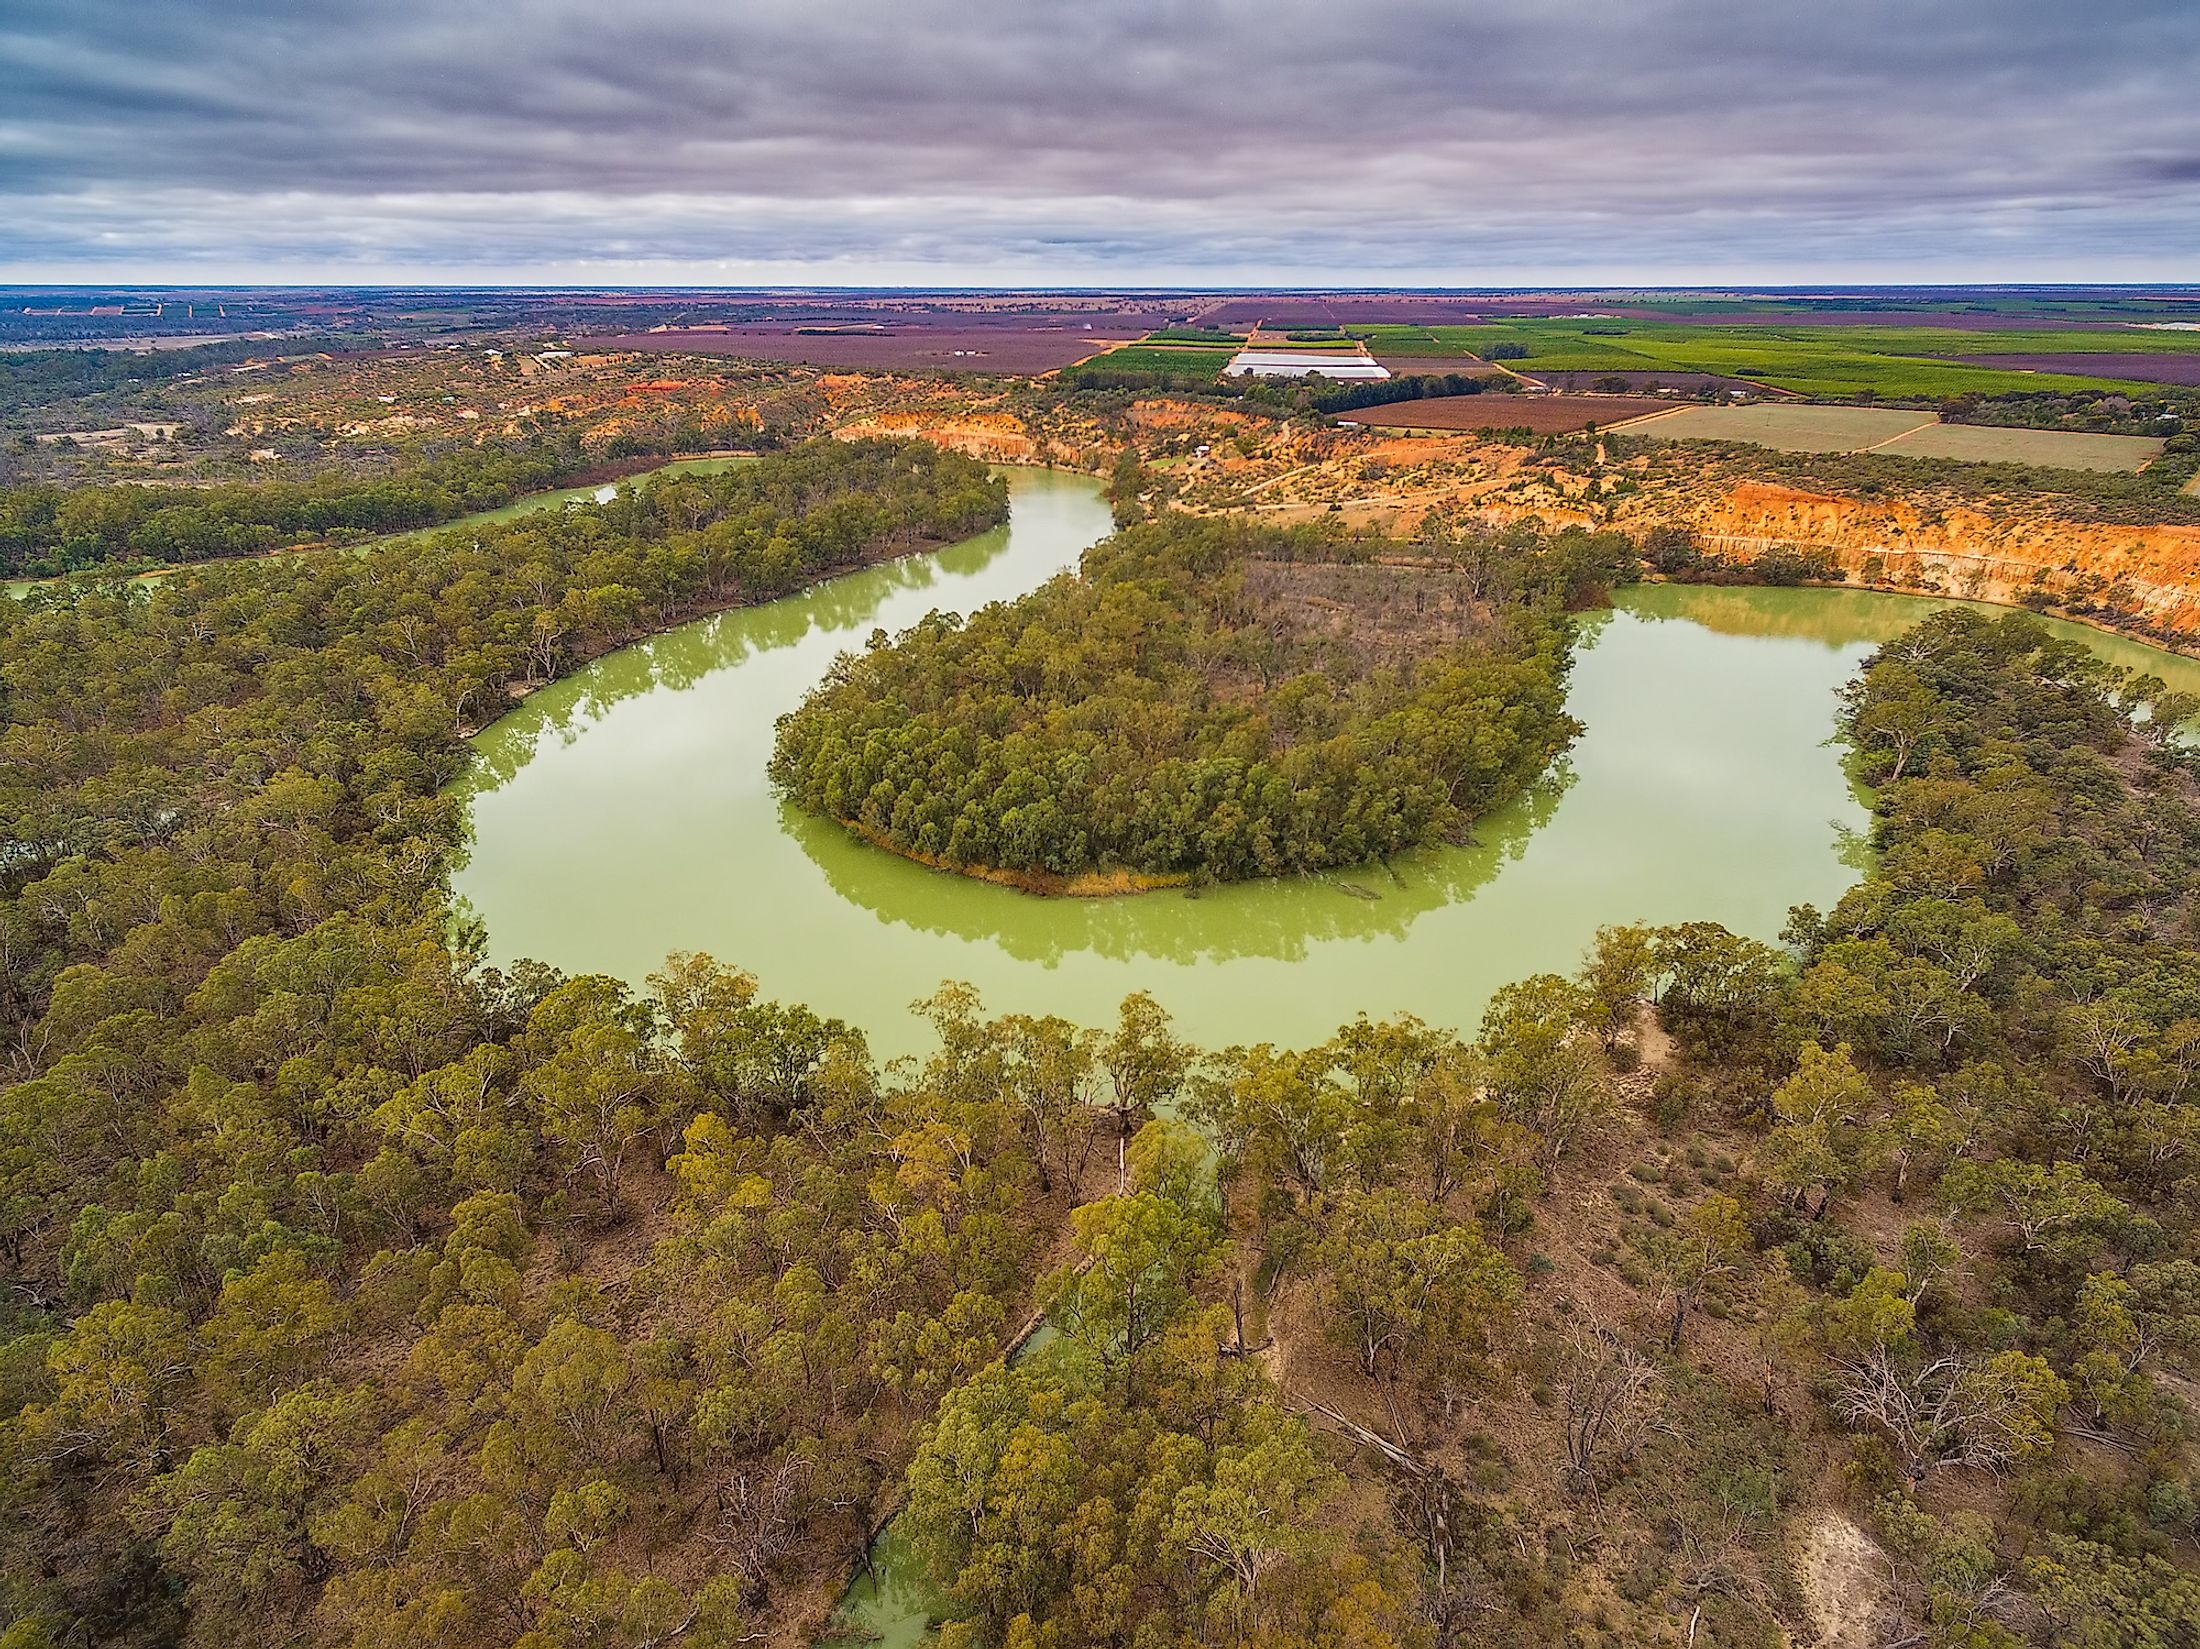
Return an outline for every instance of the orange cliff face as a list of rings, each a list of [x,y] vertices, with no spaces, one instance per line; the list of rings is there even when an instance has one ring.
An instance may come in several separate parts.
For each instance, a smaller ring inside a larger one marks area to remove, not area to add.
[[[1744,481],[1690,507],[1651,512],[1692,525],[1708,548],[1743,561],[1772,546],[1828,549],[1849,574],[1891,587],[2010,603],[2043,588],[2056,603],[2089,603],[2122,610],[2165,632],[2200,637],[2200,527],[2180,525],[2131,526],[2073,522],[2017,506],[1998,509],[1981,506],[1928,507],[1906,499],[1874,500],[1810,492],[1773,483]],[[1653,524],[1648,514],[1625,524],[1637,528]]]
[[[905,412],[872,414],[836,428],[835,437],[845,440],[873,437],[917,438],[991,462],[1031,462],[1039,447],[1021,419],[1010,413]]]

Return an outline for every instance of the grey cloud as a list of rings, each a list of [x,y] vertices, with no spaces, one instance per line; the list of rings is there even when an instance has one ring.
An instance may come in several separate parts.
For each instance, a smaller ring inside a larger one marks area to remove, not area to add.
[[[1072,5],[1055,0],[693,0],[320,3],[316,0],[53,0],[0,26],[0,268],[228,261],[249,267],[512,269],[606,263],[842,268],[1014,268],[1137,280],[1163,270],[1339,275],[1451,268],[1470,281],[1530,268],[1797,270],[1902,261],[2061,274],[2089,249],[2136,273],[2199,256],[2200,11],[2184,0],[2084,9],[2029,0],[1742,4],[1697,0],[1363,0],[1363,4],[1170,0]]]

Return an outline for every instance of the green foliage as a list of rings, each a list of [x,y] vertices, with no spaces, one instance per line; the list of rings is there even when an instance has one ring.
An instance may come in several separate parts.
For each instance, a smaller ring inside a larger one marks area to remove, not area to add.
[[[1487,379],[1475,374],[1406,374],[1382,380],[1341,384],[1337,387],[1316,390],[1310,397],[1310,406],[1320,413],[1337,415],[1360,409],[1421,399],[1479,394],[1489,387]]]
[[[363,480],[331,478],[307,482],[270,482],[181,489],[128,483],[72,489],[32,484],[0,490],[0,572],[13,576],[73,572],[107,563],[172,564],[246,555],[287,544],[420,527],[503,505],[585,466],[578,450],[539,443],[461,447],[405,472]]]
[[[1663,577],[1675,582],[1786,586],[1810,583],[1841,583],[1846,578],[1831,550],[1770,545],[1743,559],[1704,549],[1689,529],[1660,526],[1646,533],[1642,550],[1646,564]]]
[[[1062,369],[1057,377],[1068,388],[1085,390],[1141,390],[1202,389],[1214,386],[1237,351],[1237,346],[1197,347],[1208,340],[1203,338],[1194,343],[1165,347],[1129,346]]]
[[[370,553],[182,573],[153,587],[74,585],[0,607],[0,670],[13,763],[1,789],[0,1006],[14,1079],[0,1098],[0,1241],[22,1300],[6,1319],[3,1571],[13,1613],[77,1622],[72,1640],[172,1635],[179,1598],[194,1641],[272,1641],[302,1628],[329,1643],[728,1644],[810,1541],[846,1544],[873,1484],[871,1415],[916,1410],[995,1351],[1009,1307],[1035,1280],[1033,1168],[1015,1110],[946,1058],[889,1089],[846,1027],[755,1000],[754,982],[700,958],[675,958],[649,998],[600,976],[565,980],[526,964],[502,976],[452,948],[443,880],[459,824],[439,792],[465,757],[464,729],[525,685],[697,607],[767,595],[916,538],[958,536],[1001,517],[1004,493],[976,462],[920,445],[831,442],[522,525]],[[623,1525],[698,1478],[716,1485],[704,1528],[738,1578],[679,1589],[628,1562]],[[630,1219],[638,1176],[673,1204],[654,1255],[644,1243],[614,1296],[559,1262]]]
[[[267,355],[271,346],[263,339],[247,339],[170,350],[128,351],[87,348],[28,349],[0,354],[0,416],[65,400],[192,376],[208,369]]]
[[[1505,551],[1516,594],[1499,604],[1495,576],[1457,641],[1436,636],[1393,657],[1296,618],[1287,598],[1302,568],[1366,564],[1383,545],[1174,516],[1128,529],[1088,554],[1083,572],[962,621],[938,615],[860,656],[844,658],[802,708],[783,722],[771,773],[790,798],[925,861],[1050,877],[1125,870],[1147,876],[1234,879],[1358,863],[1451,832],[1533,780],[1575,732],[1562,707],[1571,640],[1552,581],[1569,576],[1561,555]]]
[[[869,1532],[911,1454],[907,1533],[949,1606],[948,1645],[1555,1641],[1593,1563],[1619,1599],[1731,1641],[1767,1641],[1788,1605],[1764,1577],[1809,1471],[1793,1407],[1816,1399],[1850,1432],[1920,1641],[2004,1646],[2017,1619],[2071,1644],[2183,1644],[2194,1635],[2192,1450],[2179,1397],[2200,1359],[2200,1126],[2200,810],[2168,696],[2015,618],[1941,614],[1870,659],[1841,705],[1877,809],[1873,870],[1827,913],[1798,912],[1782,950],[1705,923],[1608,929],[1579,977],[1535,976],[1495,996],[1474,1041],[1409,1020],[1357,1021],[1314,1048],[1197,1054],[1144,995],[1098,1032],[1038,1014],[990,1018],[965,986],[925,1001],[938,1052],[880,1073],[859,1037],[704,957],[674,956],[641,995],[607,978],[486,970],[453,936],[442,879],[459,832],[441,792],[471,726],[525,687],[655,625],[998,518],[1002,494],[976,464],[917,446],[829,443],[525,525],[362,556],[185,574],[153,590],[75,585],[0,611],[6,851],[0,869],[0,1245],[14,1286],[0,1339],[0,1553],[12,1644],[119,1641],[726,1649],[778,1628]],[[1387,760],[1372,730],[1458,671],[1557,693],[1565,607],[1613,569],[1603,540],[1451,537],[1420,548],[1499,620],[1436,664],[1261,635],[1273,611],[1245,605],[1249,544],[1276,580],[1366,573],[1371,545],[1169,522],[1124,535],[1083,585],[908,645],[968,667],[952,701],[923,672],[883,676],[949,749],[1120,752],[1179,728],[1279,766],[1317,734]],[[1682,1120],[1749,1136],[1641,1154],[1624,1274],[1667,1359],[1580,1319],[1566,1357],[1508,1246],[1602,1197],[1541,1198],[1628,1117],[1612,1061],[1639,1040]],[[1346,1493],[1343,1444],[1315,1435],[1246,1355],[1239,1285],[1303,1288],[1307,1316],[1379,1384],[1343,1398],[1426,1457],[1377,1492]],[[1465,1418],[1521,1394],[1565,1419],[1565,1462],[1476,1442]],[[1974,1512],[1921,1511],[1968,1473],[2008,1480]],[[1044,1300],[1061,1334],[1007,1366],[1003,1344]],[[1576,1489],[1561,1539],[1523,1462]],[[1758,1313],[1766,1394],[1728,1389]],[[1893,1223],[1851,1212],[1883,1191],[1910,1204]],[[1450,760],[1442,726],[1399,747]]]
[[[2176,335],[2096,328],[2083,331],[1979,331],[1907,326],[1813,326],[1802,316],[1773,323],[1710,324],[1652,319],[1513,318],[1481,325],[1428,327],[1421,348],[1471,352],[1489,360],[1521,361],[1525,370],[1701,373],[1758,380],[1798,393],[1820,397],[1920,401],[2003,396],[2015,391],[2058,393],[2146,393],[2153,387],[2075,375],[2024,373],[1932,357],[2001,353],[2049,353],[2077,348],[2154,353],[2187,352],[2192,344]]]

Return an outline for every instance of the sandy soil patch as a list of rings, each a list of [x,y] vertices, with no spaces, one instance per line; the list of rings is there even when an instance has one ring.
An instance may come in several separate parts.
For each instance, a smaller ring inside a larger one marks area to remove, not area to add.
[[[1886,1612],[1888,1584],[1886,1554],[1843,1512],[1829,1507],[1817,1513],[1802,1531],[1795,1572],[1821,1649],[1873,1649],[1881,1641],[1880,1624]]]

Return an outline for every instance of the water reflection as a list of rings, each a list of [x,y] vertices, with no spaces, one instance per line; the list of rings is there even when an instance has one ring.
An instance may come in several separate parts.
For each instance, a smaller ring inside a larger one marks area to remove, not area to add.
[[[1040,900],[1014,890],[914,866],[826,821],[782,802],[779,825],[818,866],[836,897],[888,923],[967,944],[994,944],[1015,961],[1051,968],[1073,951],[1111,960],[1161,959],[1184,965],[1251,957],[1296,962],[1333,940],[1399,938],[1426,913],[1465,901],[1524,853],[1534,833],[1548,823],[1575,777],[1571,762],[1564,762],[1518,801],[1477,821],[1470,841],[1460,845],[1415,850],[1378,864],[1263,883],[1225,885],[1198,891],[1163,889],[1131,898]],[[1043,922],[1025,920],[1034,904],[1046,913]]]
[[[892,562],[844,576],[795,597],[696,620],[634,645],[530,696],[473,741],[478,760],[462,786],[467,792],[491,791],[510,781],[547,743],[569,743],[623,702],[650,694],[687,692],[716,672],[735,668],[761,654],[787,650],[812,637],[846,635],[871,622],[889,598],[937,589],[949,581],[975,579],[1009,547],[1009,529],[1004,526],[934,554]]]
[[[1516,804],[1478,823],[1474,844],[1428,850],[1354,872],[1102,901],[1041,899],[917,866],[781,805],[764,776],[776,720],[869,632],[1020,595],[1068,567],[1111,526],[1095,483],[1028,470],[1013,475],[1010,526],[940,553],[853,574],[806,594],[692,624],[614,655],[536,695],[476,741],[481,759],[458,789],[468,797],[475,844],[453,887],[487,922],[493,954],[642,979],[673,949],[702,949],[756,973],[767,992],[861,1024],[882,1056],[920,1050],[927,1034],[904,1007],[948,978],[972,981],[994,1011],[1048,1012],[1099,1024],[1129,990],[1151,990],[1198,1042],[1308,1041],[1363,1010],[1471,1028],[1492,990],[1533,971],[1572,968],[1602,922],[1710,919],[1771,939],[1798,901],[1828,906],[1858,875],[1866,813],[1831,736],[1839,687],[1871,647],[1919,619],[1933,604],[1860,592],[1662,587],[1625,591],[1616,610],[1583,619],[1569,707],[1587,728],[1564,770]],[[2200,665],[2076,630],[2120,661],[2200,679]]]

